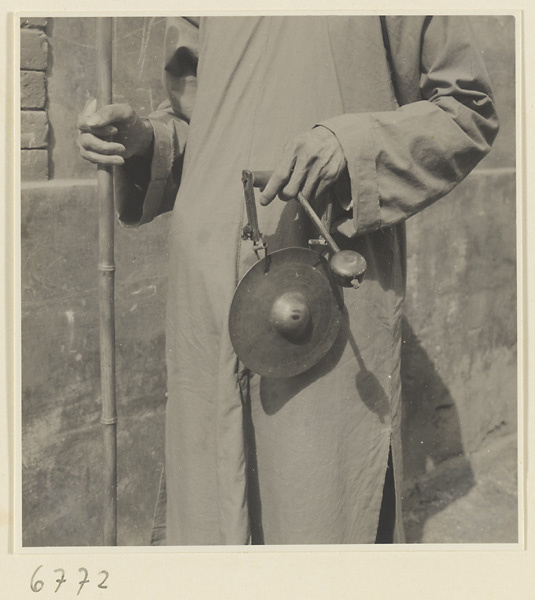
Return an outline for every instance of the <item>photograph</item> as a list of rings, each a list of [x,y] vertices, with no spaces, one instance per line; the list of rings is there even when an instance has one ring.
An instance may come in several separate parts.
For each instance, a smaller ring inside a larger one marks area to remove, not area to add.
[[[458,552],[471,545],[517,549],[523,544],[522,397],[521,259],[518,130],[518,14],[339,14],[119,15],[17,16],[20,100],[20,197],[16,199],[20,261],[20,397],[16,399],[18,461],[15,465],[18,549],[132,547],[155,553],[163,548],[224,550],[257,546],[287,551],[309,548],[356,549],[424,546]]]

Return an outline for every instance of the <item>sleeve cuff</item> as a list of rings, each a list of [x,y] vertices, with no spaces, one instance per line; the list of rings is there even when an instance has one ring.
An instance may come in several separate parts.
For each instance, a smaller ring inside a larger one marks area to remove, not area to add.
[[[160,212],[160,206],[164,197],[168,179],[171,175],[174,157],[173,144],[173,138],[171,132],[164,124],[157,120],[149,119],[153,127],[154,135],[153,157],[150,168],[150,177],[144,198],[142,215],[138,224],[141,225],[152,221]]]
[[[173,183],[173,164],[174,156],[173,135],[165,125],[157,120],[149,119],[153,127],[154,134],[152,159],[135,156],[127,160],[123,167],[116,167],[114,171],[114,183],[116,203],[119,220],[122,225],[128,227],[136,227],[152,221],[157,215],[170,209],[172,205],[169,201],[169,197],[174,195],[178,186]]]
[[[375,140],[373,121],[368,113],[346,114],[322,121],[319,125],[328,129],[335,135],[341,146],[346,158],[350,181],[350,190],[351,198],[344,197],[339,199],[341,206],[346,209],[353,208],[352,223],[347,223],[339,230],[345,235],[352,236],[365,234],[379,229],[381,224],[380,207],[380,200],[378,188],[376,165],[377,150]]]

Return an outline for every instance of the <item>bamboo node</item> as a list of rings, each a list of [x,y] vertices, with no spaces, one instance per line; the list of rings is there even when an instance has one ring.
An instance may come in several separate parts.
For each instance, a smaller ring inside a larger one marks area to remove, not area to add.
[[[115,270],[115,266],[113,265],[98,264],[98,270],[104,272],[114,272]]]

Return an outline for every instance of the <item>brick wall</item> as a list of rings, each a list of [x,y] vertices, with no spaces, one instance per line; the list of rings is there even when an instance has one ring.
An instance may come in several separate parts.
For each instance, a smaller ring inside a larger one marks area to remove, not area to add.
[[[48,156],[48,130],[46,71],[48,66],[48,42],[46,32],[47,18],[26,18],[21,20],[21,62],[20,66],[21,72],[20,82],[21,88],[21,168],[23,181],[40,180],[47,180],[49,175]]]

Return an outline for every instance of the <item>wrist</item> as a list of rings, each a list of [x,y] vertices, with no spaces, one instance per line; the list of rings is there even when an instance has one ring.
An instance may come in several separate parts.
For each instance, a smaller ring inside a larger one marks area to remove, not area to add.
[[[132,152],[133,155],[140,156],[144,158],[150,158],[153,150],[154,132],[153,127],[149,120],[144,118],[139,118],[136,124],[136,145]]]

